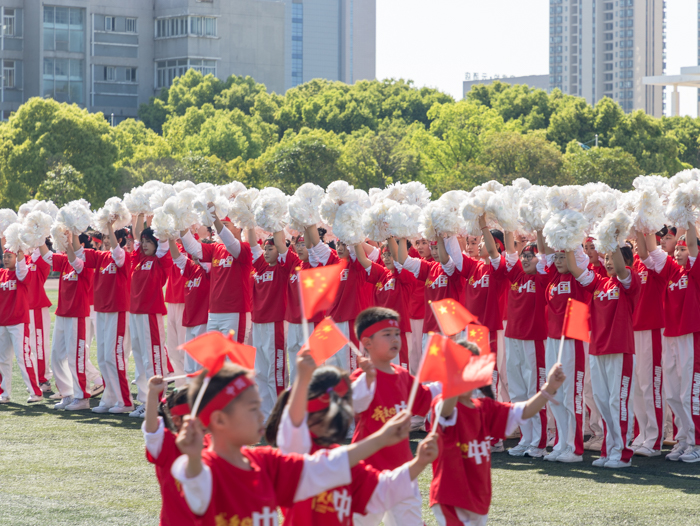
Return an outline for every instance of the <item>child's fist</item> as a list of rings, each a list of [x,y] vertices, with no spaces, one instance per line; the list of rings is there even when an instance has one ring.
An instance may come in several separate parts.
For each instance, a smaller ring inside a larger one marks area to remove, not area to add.
[[[566,379],[566,376],[563,371],[562,364],[560,363],[556,363],[549,372],[547,380],[547,384],[556,392]]]
[[[159,393],[163,391],[167,388],[167,382],[161,375],[157,375],[150,378],[148,382],[148,391],[151,392]]]
[[[306,348],[301,350],[297,355],[296,361],[297,371],[297,375],[307,383],[310,380],[313,373],[317,367],[311,353],[310,349]]]
[[[203,448],[203,443],[204,431],[201,424],[197,418],[194,418],[190,415],[185,415],[183,424],[176,438],[176,444],[181,453],[190,456],[199,456]]]
[[[376,368],[369,358],[358,358],[358,367],[365,373],[366,377],[366,382],[368,387],[372,385],[372,384],[376,378],[377,374]]]
[[[420,442],[417,452],[417,458],[420,463],[424,465],[430,464],[437,459],[439,452],[438,435],[434,433],[430,433],[427,437]]]

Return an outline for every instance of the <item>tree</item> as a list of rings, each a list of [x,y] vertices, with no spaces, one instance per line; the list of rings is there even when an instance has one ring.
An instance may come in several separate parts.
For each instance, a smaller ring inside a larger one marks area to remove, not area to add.
[[[59,162],[48,171],[45,179],[38,188],[36,193],[35,198],[41,200],[52,200],[56,206],[61,207],[71,201],[83,198],[86,190],[84,184],[83,175],[70,165]]]
[[[683,117],[664,117],[660,120],[667,137],[674,139],[677,142],[679,150],[678,160],[693,167],[700,167],[700,119],[685,116]]]
[[[116,166],[118,168],[125,165],[130,165],[148,159],[153,159],[170,156],[172,152],[170,146],[166,140],[155,132],[147,127],[143,122],[130,119],[126,119],[113,128],[114,138],[114,143],[118,151]]]
[[[570,179],[572,184],[583,185],[590,182],[602,182],[607,184],[612,188],[624,191],[631,190],[633,180],[642,172],[634,157],[634,156],[618,147],[614,148],[597,147],[586,150],[581,147],[576,140],[568,144],[564,159],[564,167],[563,171]]]
[[[594,139],[594,110],[584,99],[563,94],[557,89],[551,94],[550,99],[555,109],[551,116],[549,125],[547,129],[547,139],[558,144],[563,152],[566,148],[568,143],[573,140],[583,143],[587,143]]]

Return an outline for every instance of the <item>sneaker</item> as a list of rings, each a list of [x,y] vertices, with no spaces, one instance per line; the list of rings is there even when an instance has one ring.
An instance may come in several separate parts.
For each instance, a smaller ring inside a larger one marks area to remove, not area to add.
[[[145,418],[145,404],[140,404],[136,409],[129,413],[129,417],[136,418]]]
[[[678,461],[681,456],[685,453],[689,446],[681,443],[677,443],[673,448],[670,453],[669,453],[664,457],[668,460],[674,461]]]
[[[523,457],[528,450],[530,448],[527,446],[518,444],[517,446],[508,450],[508,454],[512,456],[519,457]]]
[[[583,458],[581,455],[576,455],[574,451],[568,448],[556,459],[559,462],[567,463],[571,463],[582,462]]]
[[[42,392],[51,392],[52,390],[51,384],[48,382],[43,382],[45,383],[41,383],[39,386]]]
[[[546,448],[529,447],[527,451],[526,451],[524,456],[534,458],[540,458],[544,457],[547,453],[547,452]]]
[[[555,446],[556,438],[556,433],[557,432],[548,430],[547,437],[547,447],[553,447]]]
[[[134,412],[135,407],[133,405],[129,406],[116,405],[116,406],[110,408],[109,407],[108,412],[114,414],[131,413]]]
[[[505,451],[504,445],[502,440],[499,440],[496,444],[491,446],[491,453],[501,453]]]
[[[560,450],[555,450],[550,453],[544,456],[543,459],[546,461],[556,461],[562,453],[562,451]]]
[[[27,403],[41,402],[45,401],[44,400],[43,396],[39,395],[35,395],[33,394],[28,398]]]
[[[614,469],[627,468],[632,466],[631,461],[629,462],[624,462],[620,460],[609,460],[605,463],[604,467]]]
[[[136,385],[136,381],[135,379],[131,381],[131,385]]]
[[[640,446],[634,449],[634,454],[645,457],[654,457],[662,455],[660,450],[654,450],[649,448],[645,446]]]
[[[105,413],[109,412],[111,408],[109,406],[100,404],[101,405],[96,406],[91,409],[93,413]]]
[[[607,457],[601,457],[592,462],[592,465],[595,467],[604,467],[607,461],[608,461]]]
[[[688,448],[682,456],[678,459],[684,462],[691,463],[700,462],[700,446],[696,445]]]
[[[10,398],[8,397],[0,397],[0,404],[5,404],[10,403]]]
[[[72,396],[68,396],[63,398],[60,402],[54,405],[54,409],[60,410],[64,410],[67,406],[73,402],[73,398]]]
[[[593,451],[601,451],[602,448],[603,438],[602,436],[594,436],[583,444],[584,450]]]
[[[65,409],[70,411],[81,410],[90,410],[90,405],[88,397],[82,399],[74,399],[70,404],[65,407]]]
[[[52,395],[49,396],[49,399],[56,400],[61,400],[65,397],[59,392],[57,392]]]
[[[102,384],[95,384],[91,392],[90,391],[90,396],[91,398],[96,396],[100,394],[104,391],[104,385]]]

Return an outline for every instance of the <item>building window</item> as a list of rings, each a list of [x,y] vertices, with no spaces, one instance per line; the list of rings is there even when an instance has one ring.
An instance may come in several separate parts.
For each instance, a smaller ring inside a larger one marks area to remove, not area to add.
[[[103,80],[108,81],[116,81],[117,77],[116,71],[116,67],[105,66],[104,69],[104,73]]]
[[[125,77],[127,82],[137,82],[137,68],[126,68],[126,75]]]
[[[136,18],[126,18],[126,32],[131,33],[135,33],[137,32],[136,23]]]
[[[292,81],[292,86],[297,86],[303,82],[303,4],[299,3],[292,3],[292,67],[291,71]]]
[[[217,29],[216,18],[212,17],[194,17],[175,17],[156,20],[156,38],[162,38],[186,36],[189,34],[199,36],[209,36],[213,37],[217,36]]]
[[[43,69],[43,95],[51,97],[60,102],[84,104],[84,61],[82,60],[51,58],[44,58]]]
[[[3,32],[5,36],[11,37],[15,35],[15,10],[6,8],[4,9],[3,26]]]
[[[156,88],[168,87],[172,85],[174,78],[184,75],[189,69],[193,69],[205,76],[209,74],[216,76],[216,61],[204,59],[180,59],[176,60],[160,61],[157,64],[157,69]]]
[[[44,50],[51,51],[67,51],[80,53],[84,52],[84,42],[85,38],[84,25],[84,9],[46,6],[44,8],[43,26]]]
[[[190,34],[201,36],[216,36],[216,18],[210,17],[189,17],[190,25]]]
[[[3,87],[6,89],[10,89],[15,88],[15,61],[11,60],[3,60]]]
[[[116,27],[116,18],[112,16],[105,16],[104,23],[104,30],[107,31],[111,32],[115,31]]]

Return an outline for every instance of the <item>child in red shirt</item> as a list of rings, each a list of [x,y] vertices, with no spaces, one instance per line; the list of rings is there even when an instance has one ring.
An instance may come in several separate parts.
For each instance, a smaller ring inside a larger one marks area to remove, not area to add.
[[[411,331],[408,343],[408,351],[409,373],[416,374],[419,366],[422,354],[422,343],[423,327],[425,312],[425,287],[423,282],[415,280],[410,298],[408,307]],[[408,250],[408,255],[416,259],[420,259],[429,262],[433,261],[430,242],[423,238],[419,238],[413,242],[413,244]],[[395,259],[398,263],[398,253]]]
[[[186,342],[186,328],[183,323],[185,304],[185,283],[186,279],[179,267],[173,265],[168,276],[165,293],[165,301],[167,305],[167,331],[166,329],[168,356],[175,376],[181,376],[184,372],[184,365],[186,353],[177,348]],[[177,388],[185,385],[185,379],[179,379],[174,381]],[[180,253],[186,253],[179,241],[176,245]],[[174,262],[176,257],[170,252]]]
[[[33,360],[36,360],[38,381],[42,392],[51,391],[50,380],[52,376],[50,367],[49,336],[51,320],[49,309],[52,305],[44,288],[45,283],[51,270],[49,266],[42,257],[43,251],[47,253],[48,249],[45,244],[40,248],[36,248],[31,255],[26,256],[28,268],[34,279],[30,280],[29,307],[30,322],[29,326],[30,334],[30,346]]]

